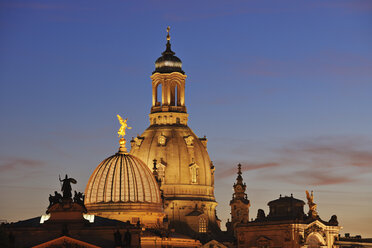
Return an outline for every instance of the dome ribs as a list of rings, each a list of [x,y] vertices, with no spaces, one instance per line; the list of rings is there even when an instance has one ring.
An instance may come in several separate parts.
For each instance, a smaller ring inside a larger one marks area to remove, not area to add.
[[[88,200],[89,198],[89,202],[93,202],[92,200],[92,196],[95,190],[95,193],[96,197],[97,197],[98,187],[99,186],[95,183],[100,171],[103,169],[106,161],[103,161],[96,169],[93,173],[92,176],[92,181],[89,182],[91,183],[87,185],[93,185],[91,186],[92,187],[88,186],[88,190],[90,187],[89,195]],[[95,200],[95,202],[97,202],[97,198]]]
[[[132,202],[134,202],[138,201],[138,193],[137,182],[134,169],[133,163],[131,159],[132,158],[126,157],[127,161],[128,173],[128,188],[130,193],[129,198],[129,202],[131,202],[131,197],[132,199],[133,197]],[[130,167],[130,171],[129,173],[129,169]]]
[[[88,203],[92,202],[91,198],[92,194],[92,192],[94,188],[93,186],[96,179],[98,173],[101,169],[104,163],[105,162],[101,162],[94,171],[90,178],[88,183],[87,186],[86,191],[86,195],[87,203]]]
[[[113,157],[112,156],[107,159],[103,166],[103,169],[100,174],[99,177],[97,188],[96,195],[96,201],[94,202],[104,202],[104,186],[103,184],[103,189],[100,188],[102,187],[101,185],[102,179],[106,170],[107,166]],[[100,200],[100,195],[102,189],[102,200]]]
[[[124,156],[121,156],[120,161],[121,159],[120,168],[120,178],[119,182],[120,180],[119,195],[119,202],[123,201],[122,200],[122,179],[121,181],[123,168],[124,160]]]
[[[108,179],[110,175],[110,173],[112,170],[111,166],[108,166],[107,170],[106,171],[104,184],[103,189],[103,193],[102,198],[103,196],[103,202],[108,202],[107,197],[107,186],[109,181]],[[114,160],[115,158],[117,161],[117,158],[113,157],[112,156],[110,160]],[[111,161],[110,165],[114,164],[112,162]],[[114,163],[115,165],[116,163],[116,162]],[[111,197],[111,194],[110,195]]]
[[[117,158],[114,168],[110,170],[110,174],[112,170],[111,183],[111,190],[110,201],[115,202],[116,202],[116,199],[113,198],[113,194],[115,198],[116,184],[116,174],[115,174],[117,166],[118,166],[118,162],[117,162],[120,158],[121,160],[121,156],[118,158]]]

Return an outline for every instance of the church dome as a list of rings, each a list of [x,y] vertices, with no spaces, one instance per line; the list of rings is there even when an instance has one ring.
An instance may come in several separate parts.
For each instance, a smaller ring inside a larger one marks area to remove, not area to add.
[[[305,215],[303,210],[305,203],[301,200],[294,198],[292,194],[290,197],[286,196],[284,197],[280,196],[279,199],[274,200],[269,202],[268,205],[270,209],[270,211],[267,217],[270,220],[285,220],[300,219],[304,219]]]
[[[125,148],[121,147],[118,153],[103,160],[97,167],[90,178],[85,191],[85,204],[89,213],[95,214],[103,217],[136,223],[138,220],[142,223],[151,225],[162,221],[164,214],[162,207],[162,202],[159,187],[155,178],[147,165],[135,156],[126,153]]]
[[[148,168],[141,160],[132,155],[125,153],[117,153],[102,161],[93,173],[89,181],[86,192],[85,204],[90,204],[96,203],[129,202],[152,203],[161,204],[160,192],[156,181],[150,170]]]
[[[213,187],[214,182],[213,177],[214,168],[209,157],[206,146],[207,138],[198,138],[188,126],[184,125],[152,125],[141,135],[134,139],[131,143],[132,147],[130,153],[142,159],[147,165],[150,170],[153,166],[153,160],[157,159],[157,166],[159,175],[162,182],[162,188],[165,197],[187,198],[190,199],[195,198],[202,199],[206,201],[214,201]]]

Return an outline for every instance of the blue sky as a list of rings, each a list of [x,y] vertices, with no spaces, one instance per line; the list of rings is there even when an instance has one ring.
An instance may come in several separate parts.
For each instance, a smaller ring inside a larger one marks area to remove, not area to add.
[[[268,211],[266,203],[281,195],[290,195],[305,200],[305,190],[314,190],[320,216],[327,221],[332,214],[337,214],[344,231],[371,237],[372,219],[370,213],[372,205],[372,46],[372,3],[368,1],[116,1],[0,1],[0,194],[3,200],[0,204],[0,219],[15,220],[29,218],[43,213],[47,205],[47,195],[59,187],[57,175],[67,173],[78,180],[78,189],[83,191],[90,175],[99,162],[117,151],[117,112],[127,116],[133,129],[128,131],[129,137],[142,133],[148,125],[148,115],[151,103],[151,75],[156,59],[165,48],[166,26],[171,26],[172,48],[183,61],[183,68],[187,75],[186,102],[190,116],[189,125],[198,136],[208,136],[208,151],[216,166],[217,183],[215,193],[219,203],[218,216],[224,221],[229,217],[228,202],[231,196],[237,162],[242,163],[249,196],[252,205],[250,217],[255,218],[258,207]]]

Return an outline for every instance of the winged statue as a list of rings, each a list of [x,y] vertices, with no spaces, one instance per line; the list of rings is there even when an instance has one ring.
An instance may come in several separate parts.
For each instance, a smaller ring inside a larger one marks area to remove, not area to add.
[[[118,132],[118,137],[124,137],[126,133],[126,129],[132,129],[132,127],[129,127],[127,124],[127,119],[128,118],[124,119],[119,115],[117,115],[117,117],[121,125],[121,126]]]

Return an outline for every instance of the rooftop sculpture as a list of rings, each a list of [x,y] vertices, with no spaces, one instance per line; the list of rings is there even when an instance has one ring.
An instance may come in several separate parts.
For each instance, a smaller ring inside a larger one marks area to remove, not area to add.
[[[313,198],[314,200],[313,191],[311,191],[311,195],[306,189],[307,201],[308,199],[309,213],[309,217],[316,218],[318,215],[316,208],[317,208],[317,204],[314,203]]]

